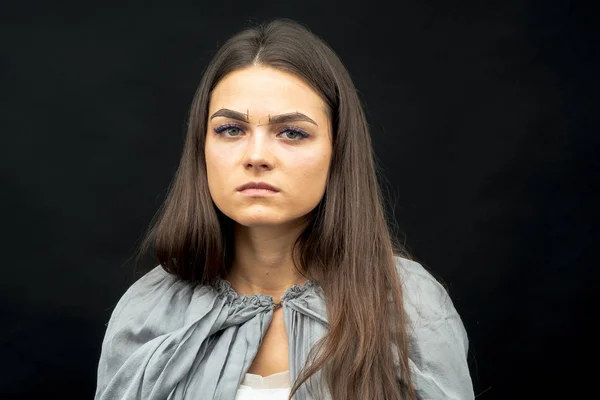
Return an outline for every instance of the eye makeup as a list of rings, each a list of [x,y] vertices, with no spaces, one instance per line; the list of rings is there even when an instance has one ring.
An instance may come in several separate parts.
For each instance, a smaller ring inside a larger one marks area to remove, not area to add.
[[[239,131],[243,131],[243,127],[237,124],[229,123],[218,126],[214,129],[215,133],[219,135],[221,135],[226,131],[229,129],[238,129]]]
[[[304,130],[297,127],[288,125],[280,128],[278,135],[282,135],[286,133],[290,133],[296,135],[295,138],[287,138],[287,140],[292,141],[300,141],[306,139],[311,136],[311,135],[304,131]],[[214,128],[214,132],[218,135],[225,137],[237,137],[240,135],[230,136],[226,135],[226,132],[231,129],[236,129],[243,133],[244,127],[238,124],[232,123],[227,123]]]

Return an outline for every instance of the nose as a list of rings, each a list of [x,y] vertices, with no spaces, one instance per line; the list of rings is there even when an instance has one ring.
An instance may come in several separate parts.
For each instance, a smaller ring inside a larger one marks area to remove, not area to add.
[[[247,169],[269,170],[273,168],[273,156],[270,147],[271,144],[268,132],[261,132],[259,127],[249,137],[244,163]]]

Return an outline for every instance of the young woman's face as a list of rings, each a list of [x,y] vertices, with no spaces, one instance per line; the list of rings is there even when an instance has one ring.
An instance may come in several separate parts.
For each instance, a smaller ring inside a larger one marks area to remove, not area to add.
[[[208,184],[213,201],[220,211],[241,225],[250,226],[281,224],[295,221],[306,215],[316,207],[324,194],[332,151],[331,124],[326,112],[326,105],[316,92],[302,80],[293,74],[267,67],[252,66],[231,73],[223,78],[215,88],[210,99],[205,150]],[[239,187],[250,182],[261,182],[276,187],[278,191],[237,190]]]

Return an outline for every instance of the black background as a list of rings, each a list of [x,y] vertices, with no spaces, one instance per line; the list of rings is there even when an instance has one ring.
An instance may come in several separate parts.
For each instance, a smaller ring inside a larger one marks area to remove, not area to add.
[[[76,399],[93,398],[100,346],[112,307],[136,277],[131,257],[140,238],[163,199],[181,154],[188,108],[203,71],[219,44],[250,23],[277,17],[290,17],[303,23],[330,44],[348,67],[366,108],[378,161],[386,178],[388,204],[414,257],[445,282],[469,333],[471,373],[478,399],[539,398],[573,398],[595,386],[598,271],[599,138],[597,128],[599,41],[596,6],[574,1],[483,1],[455,2],[438,0],[385,3],[282,2],[160,2],[120,3],[3,1],[0,11],[1,75],[1,178],[3,267],[0,291],[0,398],[40,398],[43,394]]]

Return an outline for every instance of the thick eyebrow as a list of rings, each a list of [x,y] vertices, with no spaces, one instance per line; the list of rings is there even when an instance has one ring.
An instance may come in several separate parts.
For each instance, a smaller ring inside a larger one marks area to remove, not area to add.
[[[299,121],[306,121],[318,126],[316,122],[312,119],[304,114],[297,112],[282,114],[273,116],[269,115],[269,124],[278,124]],[[228,109],[223,108],[215,112],[210,118],[211,120],[216,117],[225,117],[230,118],[244,122],[249,123],[248,113],[244,114],[239,112]]]
[[[239,112],[228,109],[223,108],[215,112],[210,118],[210,120],[211,120],[216,117],[224,117],[233,119],[241,121],[248,123],[249,121],[248,114],[244,114]]]
[[[305,121],[313,124],[318,126],[316,122],[309,117],[304,114],[297,112],[292,113],[284,114],[272,116],[269,115],[269,123],[272,124],[285,123],[299,121]]]

